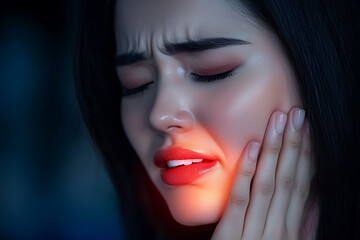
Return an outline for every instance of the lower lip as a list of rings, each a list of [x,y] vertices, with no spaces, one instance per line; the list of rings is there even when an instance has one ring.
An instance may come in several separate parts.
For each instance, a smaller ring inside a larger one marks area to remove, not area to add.
[[[213,169],[217,162],[218,161],[208,161],[204,160],[203,162],[198,163],[194,163],[190,165],[184,165],[177,167],[168,169],[164,169],[161,173],[161,177],[164,183],[168,184],[169,185],[183,185],[188,184],[194,181],[200,177],[201,176],[207,173]]]

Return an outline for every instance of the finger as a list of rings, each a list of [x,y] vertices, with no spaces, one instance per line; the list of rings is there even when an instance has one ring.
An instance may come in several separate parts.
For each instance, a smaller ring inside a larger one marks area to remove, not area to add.
[[[300,230],[305,208],[305,204],[309,195],[310,186],[311,180],[311,165],[312,167],[311,158],[311,150],[310,129],[308,120],[305,120],[303,131],[303,139],[300,152],[295,181],[292,195],[290,201],[286,218],[286,223],[289,233],[298,233]]]
[[[284,133],[284,137],[282,147],[279,158],[276,173],[276,179],[275,190],[268,213],[264,233],[264,237],[270,239],[282,239],[286,228],[285,220],[287,211],[291,197],[292,190],[296,175],[297,161],[298,163],[300,149],[302,141],[302,129],[305,116],[305,111],[299,108],[292,108],[288,115],[289,119]]]
[[[222,218],[218,224],[214,233],[212,239],[240,239],[242,234],[244,221],[247,207],[249,202],[250,194],[250,186],[252,178],[255,172],[256,167],[256,163],[260,147],[260,143],[256,142],[251,142],[246,148],[244,156],[241,162],[233,181],[231,190],[229,195],[229,199]]]
[[[274,112],[271,117],[265,134],[262,151],[259,159],[254,181],[251,191],[251,201],[247,212],[243,235],[245,239],[260,239],[263,233],[265,221],[274,190],[275,176],[275,172],[279,154],[282,143],[282,138],[287,118],[286,114],[282,112]]]

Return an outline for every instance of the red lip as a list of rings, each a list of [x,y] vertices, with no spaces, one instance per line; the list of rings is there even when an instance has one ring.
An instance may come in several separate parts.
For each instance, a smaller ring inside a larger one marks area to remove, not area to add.
[[[206,173],[212,169],[218,161],[214,157],[210,156],[191,150],[176,146],[168,149],[162,150],[157,151],[154,156],[154,163],[157,167],[162,168],[161,175],[163,182],[169,185],[181,185],[188,184],[192,182],[202,175]],[[183,159],[203,159],[203,161],[199,163],[195,163],[186,166],[184,165],[172,168],[167,168],[167,162],[171,160],[181,160]]]

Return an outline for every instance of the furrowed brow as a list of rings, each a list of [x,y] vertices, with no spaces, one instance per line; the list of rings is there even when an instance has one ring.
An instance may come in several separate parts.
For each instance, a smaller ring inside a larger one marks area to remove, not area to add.
[[[192,40],[186,42],[178,43],[166,43],[165,42],[163,51],[170,55],[173,55],[183,53],[188,53],[199,52],[207,50],[220,48],[233,45],[240,45],[249,44],[251,43],[240,39],[228,38],[205,38],[207,39],[202,39],[194,41]]]
[[[174,55],[184,53],[194,53],[214,49],[225,47],[233,45],[243,45],[251,43],[240,39],[230,38],[205,38],[207,39],[202,39],[194,41],[190,40],[185,42],[177,43],[164,43],[163,51],[170,55]],[[144,52],[129,52],[116,56],[115,61],[115,66],[123,66],[137,63],[137,62],[149,60],[150,56]]]

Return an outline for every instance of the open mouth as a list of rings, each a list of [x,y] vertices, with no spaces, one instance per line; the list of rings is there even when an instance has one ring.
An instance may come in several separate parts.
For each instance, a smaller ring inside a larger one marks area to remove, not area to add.
[[[194,181],[202,175],[208,172],[213,169],[217,162],[217,159],[213,157],[200,152],[189,149],[184,148],[177,146],[175,146],[170,148],[157,151],[154,156],[154,163],[157,167],[161,168],[161,177],[164,183],[170,185],[181,185],[188,184]]]
[[[206,162],[210,160],[198,159],[185,159],[183,160],[173,160],[167,161],[167,168],[169,169],[181,166],[188,166],[193,164],[197,164],[202,162]]]
[[[194,181],[200,177],[204,174],[212,170],[216,166],[217,161],[211,160],[205,160],[201,159],[201,161],[197,161],[187,160],[187,163],[183,160],[172,160],[167,162],[167,167],[162,169],[161,173],[161,177],[164,183],[171,185],[183,185],[188,184]]]

